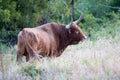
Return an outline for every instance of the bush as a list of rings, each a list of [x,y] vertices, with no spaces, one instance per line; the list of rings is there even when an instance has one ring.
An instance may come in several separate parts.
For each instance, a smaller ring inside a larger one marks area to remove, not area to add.
[[[83,31],[87,31],[84,33],[86,33],[88,37],[92,40],[96,40],[100,38],[101,37],[106,37],[104,36],[109,37],[114,37],[117,33],[120,28],[119,29],[120,23],[119,17],[120,19],[119,15],[120,15],[118,11],[118,13],[112,12],[108,14],[107,13],[105,18],[97,18],[93,16],[95,15],[93,15],[89,12],[85,12],[86,16],[85,14],[84,19],[82,22],[83,23],[80,23],[81,28],[82,26]]]
[[[21,67],[21,70],[24,74],[25,72],[27,76],[31,76],[34,80],[36,76],[41,74],[42,70],[41,68],[37,68],[35,64],[35,61],[33,61],[29,64],[25,65]]]
[[[17,35],[19,31],[20,30],[10,31],[12,30],[9,31],[5,29],[2,29],[0,32],[0,42],[7,44],[10,44],[8,43],[12,44],[16,44],[17,42]]]

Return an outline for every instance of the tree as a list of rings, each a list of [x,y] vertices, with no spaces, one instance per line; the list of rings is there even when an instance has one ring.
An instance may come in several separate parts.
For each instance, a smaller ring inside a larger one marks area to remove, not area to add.
[[[71,20],[74,21],[74,0],[72,0],[71,3]]]

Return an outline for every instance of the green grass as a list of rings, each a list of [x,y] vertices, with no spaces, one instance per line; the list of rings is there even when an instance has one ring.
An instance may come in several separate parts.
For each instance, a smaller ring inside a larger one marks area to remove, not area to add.
[[[17,65],[16,60],[16,45],[15,47],[7,48],[6,49],[5,53],[1,54],[0,61],[0,80],[119,80],[120,78],[120,38],[118,34],[114,39],[110,38],[108,39],[102,38],[93,43],[92,41],[88,40],[84,42],[77,45],[71,46],[69,46],[61,56],[57,58],[44,58],[39,62],[34,61],[28,62],[24,62],[21,64]],[[2,64],[1,62],[2,60]]]

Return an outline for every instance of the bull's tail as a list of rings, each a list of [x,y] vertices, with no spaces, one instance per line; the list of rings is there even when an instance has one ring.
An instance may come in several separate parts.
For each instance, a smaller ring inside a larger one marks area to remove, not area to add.
[[[40,51],[42,50],[37,51],[36,52],[30,44],[29,41],[29,32],[25,29],[22,30],[23,33],[22,33],[25,40],[23,41],[25,41],[26,49],[26,50],[28,54],[26,57],[26,58],[27,62],[30,58],[31,56],[37,58],[38,60],[39,56],[38,53],[42,52]],[[28,60],[27,60],[27,59],[28,57]]]

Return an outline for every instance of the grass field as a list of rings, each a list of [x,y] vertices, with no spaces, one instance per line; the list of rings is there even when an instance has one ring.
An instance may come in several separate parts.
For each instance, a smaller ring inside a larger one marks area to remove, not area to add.
[[[120,80],[120,35],[115,36],[117,37],[105,39],[107,38],[102,38],[98,40],[95,42],[89,41],[91,40],[86,40],[86,41],[77,45],[69,46],[60,57],[56,58],[42,58],[40,62],[36,62],[31,60],[30,62],[24,62],[18,65],[16,62],[16,47],[18,46],[11,47],[1,46],[1,52],[2,54],[0,56],[0,80]]]

